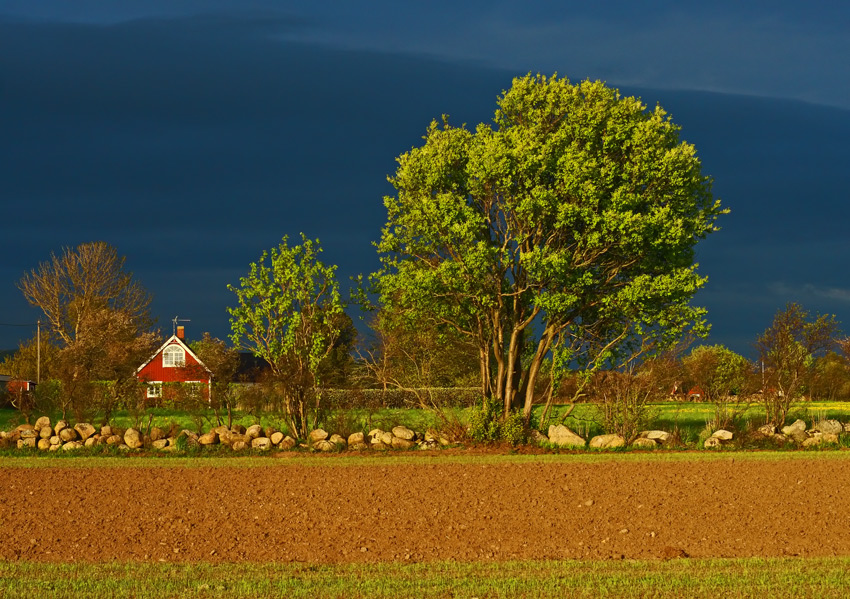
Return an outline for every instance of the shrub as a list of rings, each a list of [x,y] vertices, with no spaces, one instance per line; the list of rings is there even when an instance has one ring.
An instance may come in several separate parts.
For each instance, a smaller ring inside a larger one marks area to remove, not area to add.
[[[492,398],[485,398],[481,406],[474,407],[470,410],[469,421],[469,435],[474,441],[485,442],[507,441],[514,445],[526,442],[528,435],[528,430],[525,424],[522,412],[513,410],[505,420],[501,420],[502,408],[501,403]]]

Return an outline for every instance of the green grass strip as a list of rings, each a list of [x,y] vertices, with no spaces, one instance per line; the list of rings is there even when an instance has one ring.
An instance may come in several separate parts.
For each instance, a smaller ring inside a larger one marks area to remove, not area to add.
[[[542,454],[492,453],[478,454],[473,451],[449,454],[442,452],[426,455],[415,452],[390,451],[383,453],[372,452],[367,455],[316,455],[307,453],[285,454],[285,458],[273,455],[235,456],[230,453],[220,456],[119,456],[76,456],[47,454],[39,451],[25,457],[0,457],[0,468],[125,468],[129,467],[158,468],[184,468],[203,467],[250,468],[295,466],[312,467],[385,466],[438,464],[442,465],[565,464],[676,462],[706,462],[723,461],[730,462],[818,460],[850,461],[850,450],[833,448],[789,451],[698,450],[694,451],[659,450],[648,452],[612,451],[590,451],[578,453],[550,453]]]
[[[691,559],[664,561],[549,561],[394,564],[323,565],[234,563],[222,564],[156,564],[140,563],[68,564],[0,563],[0,596],[74,598],[129,597],[159,599],[175,597],[227,598],[236,597],[340,598],[360,597],[396,599],[402,597],[428,597],[432,599],[461,597],[496,598],[550,597],[597,598],[601,597],[704,598],[728,597],[817,598],[845,597],[850,584],[850,557],[807,559],[803,558]]]

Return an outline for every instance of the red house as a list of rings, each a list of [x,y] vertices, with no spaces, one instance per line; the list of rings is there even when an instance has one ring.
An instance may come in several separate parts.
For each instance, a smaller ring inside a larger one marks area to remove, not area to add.
[[[157,401],[164,397],[169,398],[175,394],[168,392],[169,384],[179,384],[196,385],[205,398],[209,398],[209,392],[212,374],[199,358],[184,342],[184,330],[183,326],[178,326],[176,334],[171,337],[143,364],[136,371],[137,378],[148,385],[145,394],[148,400]]]

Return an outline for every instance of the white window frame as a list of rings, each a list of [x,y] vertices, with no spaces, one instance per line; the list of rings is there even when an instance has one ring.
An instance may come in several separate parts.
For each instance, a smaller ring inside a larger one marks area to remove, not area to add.
[[[148,383],[146,396],[150,399],[157,399],[162,397],[162,382],[153,381]]]
[[[186,353],[184,349],[178,345],[170,345],[163,350],[162,359],[163,367],[169,368],[178,367],[184,367],[186,362]]]

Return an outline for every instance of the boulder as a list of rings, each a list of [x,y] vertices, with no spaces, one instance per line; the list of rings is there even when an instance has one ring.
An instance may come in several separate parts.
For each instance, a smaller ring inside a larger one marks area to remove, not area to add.
[[[166,449],[169,445],[169,439],[165,438],[159,438],[152,441],[152,446],[154,449],[161,450]]]
[[[409,449],[416,444],[411,440],[400,438],[402,437],[393,436],[391,440],[391,446],[395,449],[400,449],[404,450]]]
[[[157,427],[153,427],[150,432],[150,438],[152,443],[162,440],[166,437],[165,432],[161,429]]]
[[[347,445],[346,439],[341,436],[340,434],[334,434],[328,439],[330,443],[343,448]]]
[[[710,437],[718,439],[721,441],[731,441],[735,435],[731,432],[723,429],[716,430]]]
[[[78,439],[78,435],[76,429],[66,427],[62,429],[59,433],[60,439],[64,442],[69,442],[74,441]]]
[[[368,450],[370,446],[364,442],[357,442],[348,444],[348,449],[357,451]]]
[[[69,451],[79,449],[84,446],[78,441],[70,441],[62,444],[62,450]]]
[[[119,445],[123,443],[122,437],[116,434],[114,434],[108,437],[107,437],[106,441],[107,445],[115,445],[115,446]]]
[[[662,444],[667,442],[671,436],[668,432],[660,430],[651,430],[642,432],[640,436],[657,442]]]
[[[296,440],[290,436],[286,435],[279,443],[279,448],[284,451],[293,449],[296,444]]]
[[[271,442],[276,446],[280,445],[281,442],[284,438],[284,434],[281,432],[277,431],[277,432],[272,433],[269,438],[270,438]]]
[[[86,447],[91,447],[95,446],[100,438],[99,436],[91,436],[84,441],[83,444]]]
[[[313,444],[317,443],[319,441],[323,441],[328,438],[329,434],[328,432],[322,429],[315,429],[309,433],[308,437],[308,441]]]
[[[404,426],[397,426],[392,429],[392,433],[395,437],[409,441],[412,441],[415,437],[415,432],[408,428]]]
[[[720,438],[712,436],[706,439],[703,446],[707,449],[722,447],[722,443]]]
[[[262,437],[264,437],[263,432],[263,428],[258,424],[254,424],[246,429],[245,436],[252,440]],[[253,448],[253,442],[252,445]]]
[[[239,424],[235,424],[231,427],[230,431],[236,434],[245,434],[246,430],[247,429],[243,426]]]
[[[349,446],[355,444],[364,444],[365,440],[365,436],[363,432],[355,432],[348,436],[347,443]]]
[[[836,434],[836,435],[844,432],[844,425],[840,422],[831,418],[830,420],[823,420],[817,424],[817,430],[823,433]]]
[[[60,431],[68,427],[69,426],[66,420],[60,420],[55,424],[54,428],[54,432],[58,435]]]
[[[108,425],[103,425],[101,429],[100,433],[102,437],[106,437],[107,438],[115,434],[112,427]]]
[[[62,441],[58,435],[55,435],[51,437],[50,436],[49,441],[52,446],[57,446],[61,445]]]
[[[538,445],[543,444],[548,442],[549,440],[546,436],[539,431],[533,428],[529,436],[529,440],[533,443]],[[433,441],[438,441],[434,437],[428,438],[426,436],[426,441],[430,442]]]
[[[776,427],[771,424],[767,424],[760,426],[757,430],[757,432],[766,437],[773,437],[776,433]]]
[[[383,430],[378,428],[374,428],[369,431],[367,435],[368,436],[373,438],[378,436],[382,434],[384,432]]]
[[[266,437],[256,437],[251,441],[251,445],[252,449],[260,450],[265,451],[270,450],[273,446],[270,438]]]
[[[625,446],[625,439],[619,435],[613,434],[606,434],[593,437],[590,441],[589,445],[591,448],[604,449],[623,447]]]
[[[231,449],[234,451],[240,451],[245,450],[248,446],[248,444],[243,441],[239,440],[241,441],[236,441],[231,445]]]
[[[40,450],[47,450],[50,448],[51,444],[49,439],[44,438],[40,438],[37,443],[37,448]]]
[[[29,437],[27,438],[22,438],[17,440],[17,446],[19,449],[24,448],[33,448],[37,447],[37,443],[38,439],[35,437]]]
[[[836,444],[840,441],[838,435],[834,433],[822,433],[805,439],[802,443],[802,447],[810,447],[828,444]]]
[[[795,434],[805,432],[806,430],[806,425],[804,421],[798,419],[790,425],[782,427],[781,431],[784,435],[793,437]]]
[[[36,439],[40,437],[40,431],[30,428],[26,428],[28,429],[23,429],[19,431],[19,435],[21,439],[27,439],[32,438]]]
[[[80,440],[84,442],[98,432],[94,426],[89,423],[78,423],[73,427],[79,436]]]
[[[631,446],[635,448],[648,449],[654,449],[658,447],[658,443],[654,440],[647,437],[639,437],[632,442]]]
[[[37,419],[34,425],[35,430],[40,430],[46,427],[50,428],[51,426],[50,418],[46,416],[42,416]]]
[[[390,432],[382,432],[378,437],[381,443],[387,446],[392,446],[394,435]]]
[[[141,433],[137,430],[133,428],[128,428],[125,432],[123,436],[123,442],[128,448],[133,449],[137,449],[143,447],[143,439]]]
[[[197,441],[200,445],[205,446],[216,444],[219,442],[219,435],[216,433],[211,431],[198,437]]]
[[[39,437],[43,439],[48,439],[53,436],[53,430],[50,426],[46,426],[39,429]]]
[[[334,451],[338,447],[326,440],[322,439],[317,441],[313,444],[313,448],[319,451],[326,452]]]
[[[564,425],[560,424],[558,425],[550,425],[548,432],[548,436],[549,442],[562,447],[578,447],[583,448],[585,445],[585,440]]]

